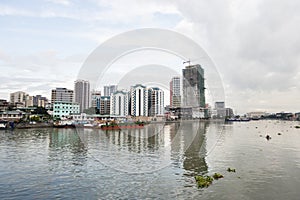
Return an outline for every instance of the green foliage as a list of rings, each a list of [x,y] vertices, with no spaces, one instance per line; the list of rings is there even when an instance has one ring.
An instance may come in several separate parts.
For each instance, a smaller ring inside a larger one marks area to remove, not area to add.
[[[207,187],[213,182],[213,178],[209,176],[205,176],[197,175],[199,176],[195,176],[195,179],[199,188],[202,188]]]
[[[213,176],[214,179],[217,180],[220,178],[224,178],[224,176],[223,175],[219,173],[215,173]]]
[[[47,109],[46,109],[42,107],[37,107],[34,111],[30,112],[33,114],[37,114],[44,115],[48,116],[49,114],[48,115]]]
[[[228,168],[227,171],[230,172],[235,172],[237,171],[233,168]]]
[[[40,117],[38,116],[32,116],[31,118],[30,116],[30,121],[40,122],[38,121],[40,121]]]

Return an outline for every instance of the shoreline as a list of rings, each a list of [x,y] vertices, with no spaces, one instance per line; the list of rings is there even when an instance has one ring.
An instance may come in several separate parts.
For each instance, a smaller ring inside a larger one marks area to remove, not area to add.
[[[225,119],[185,119],[183,120],[165,121],[151,121],[146,123],[146,125],[149,124],[171,124],[175,123],[192,122],[198,122],[217,123],[242,123],[238,121],[237,122],[233,121],[234,122],[226,122]],[[27,124],[21,123],[23,124],[15,124],[17,125],[13,128],[16,129],[25,129],[44,128],[65,128],[63,127],[56,127],[52,124],[54,123],[43,123],[31,124]],[[90,127],[76,126],[72,128],[78,128],[95,129],[99,129],[101,128],[95,127]],[[256,120],[254,121],[268,120],[289,121],[293,121],[298,122],[294,120],[287,120],[269,119],[262,119],[260,120]],[[5,128],[7,129],[0,129],[1,130],[10,130],[10,128]],[[253,121],[254,120],[250,120],[249,122]],[[69,127],[64,127],[67,128],[71,128]],[[241,122],[244,123],[246,122]]]

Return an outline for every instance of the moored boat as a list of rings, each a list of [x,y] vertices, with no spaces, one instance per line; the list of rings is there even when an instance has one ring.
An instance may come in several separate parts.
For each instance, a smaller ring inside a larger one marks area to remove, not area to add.
[[[8,125],[6,124],[9,122],[5,121],[0,121],[0,130],[4,130],[7,129]]]
[[[65,120],[60,120],[62,121],[57,121],[53,123],[53,127],[58,128],[75,128],[75,123],[74,125],[73,121]]]

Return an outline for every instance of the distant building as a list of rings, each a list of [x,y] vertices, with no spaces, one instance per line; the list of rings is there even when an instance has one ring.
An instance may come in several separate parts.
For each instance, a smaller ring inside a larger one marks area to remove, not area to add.
[[[55,88],[57,89],[53,89],[51,95],[51,103],[58,102],[65,102],[72,103],[74,100],[74,94],[73,90],[72,90],[65,88]]]
[[[204,75],[204,71],[202,67],[198,64],[197,65],[193,65],[187,66],[183,70],[183,106],[190,107],[200,107],[205,108],[205,94]]]
[[[295,112],[295,116],[296,120],[300,121],[300,112],[296,113]]]
[[[224,109],[225,107],[225,102],[223,101],[219,101],[221,102],[215,102],[215,109]]]
[[[91,101],[90,96],[90,83],[88,81],[82,80],[76,80],[74,84],[75,100],[79,105],[80,107],[80,112],[83,112],[84,110],[89,108],[90,106]]]
[[[53,116],[54,118],[58,118],[62,119],[67,117],[72,114],[76,114],[80,113],[79,103],[69,102],[61,102],[55,101],[53,104]]]
[[[148,115],[151,116],[163,116],[164,114],[164,91],[159,88],[155,87],[148,89],[148,103],[149,111]]]
[[[112,97],[108,96],[101,96],[100,101],[100,115],[110,115],[110,98]]]
[[[110,102],[111,100],[110,107],[110,112],[111,116],[114,116],[125,117],[129,115],[129,96],[128,92],[122,91],[115,91],[111,96]]]
[[[140,84],[138,84],[136,85],[131,87],[130,92],[130,104],[131,108],[130,111],[130,115],[135,116],[148,116],[148,91],[146,87]]]
[[[266,115],[266,112],[256,111],[254,112],[250,112],[245,115],[249,118],[254,118],[258,119]]]
[[[110,95],[117,91],[117,85],[107,85],[109,86],[104,86],[104,96],[112,96]]]
[[[231,117],[229,118],[234,117],[234,113],[232,108],[226,108],[226,113],[225,117]]]
[[[48,100],[47,98],[40,95],[35,95],[37,96],[33,96],[33,106],[38,107],[43,107],[45,108],[48,104]]]
[[[8,109],[9,105],[9,102],[6,101],[8,100],[0,99],[0,111],[4,111]]]
[[[100,106],[101,92],[99,91],[93,91],[91,95],[91,106],[94,108],[98,108],[96,109],[100,110]]]
[[[34,101],[34,97],[32,96],[26,95],[25,106],[26,108],[31,107],[33,107],[34,106],[33,101]]]
[[[26,96],[27,96],[29,95],[24,92],[20,91],[12,93],[10,95],[10,103],[15,106],[20,107],[25,107],[26,105]]]
[[[181,105],[181,90],[180,77],[174,77],[171,79],[170,86],[170,107],[173,108],[180,107]]]
[[[218,101],[220,102],[215,102],[215,109],[216,117],[219,118],[224,118],[226,117],[226,113],[225,102],[223,101]]]

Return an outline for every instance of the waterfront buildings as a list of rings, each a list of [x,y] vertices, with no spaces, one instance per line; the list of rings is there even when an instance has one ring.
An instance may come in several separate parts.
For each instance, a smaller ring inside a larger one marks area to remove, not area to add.
[[[117,85],[107,85],[109,86],[104,86],[104,96],[112,96],[110,95],[117,91]]]
[[[12,111],[6,111],[0,112],[0,119],[4,120],[13,121],[18,121],[26,115],[26,113],[22,111],[18,110],[14,110]]]
[[[74,94],[73,90],[72,90],[65,88],[55,88],[57,89],[53,89],[51,93],[51,103],[58,102],[65,102],[72,103],[74,99]]]
[[[226,115],[225,116],[230,118],[233,117],[234,117],[234,113],[232,108],[226,108]]]
[[[148,96],[149,116],[163,116],[164,114],[164,91],[159,88],[155,87],[148,89]]]
[[[170,86],[170,107],[172,108],[176,108],[181,106],[181,90],[180,77],[174,77],[171,79]]]
[[[110,113],[110,96],[101,96],[100,101],[100,111],[99,109],[100,115],[109,115]]]
[[[215,107],[216,113],[215,111],[217,118],[224,118],[226,115],[225,102],[223,101],[218,101],[220,102],[215,102]]]
[[[54,118],[58,118],[62,119],[67,117],[72,114],[76,114],[80,113],[80,107],[78,103],[72,102],[63,102],[55,101],[53,104],[53,116]]]
[[[88,81],[82,80],[76,80],[74,84],[75,100],[79,105],[80,107],[80,112],[82,112],[90,107],[91,100],[90,95],[90,83]]]
[[[44,108],[46,107],[48,103],[48,99],[47,98],[42,96],[43,95],[35,95],[37,96],[33,96],[33,106],[38,107],[44,107]]]
[[[91,94],[91,105],[93,108],[97,108],[97,110],[100,110],[100,106],[101,92],[99,91],[93,91]]]
[[[8,103],[7,100],[3,99],[0,99],[0,111],[4,111],[8,109],[9,105],[9,101]]]
[[[129,112],[129,96],[128,92],[122,91],[116,91],[111,95],[110,104],[110,112],[111,116],[125,117],[128,116]]]
[[[187,66],[182,70],[183,74],[183,106],[190,107],[200,107],[205,108],[205,96],[204,75],[204,71],[202,67],[198,64],[194,65],[191,65]]]
[[[131,87],[130,92],[130,115],[135,116],[148,116],[148,91],[146,87],[140,84],[136,84],[136,85]]]
[[[28,94],[26,94],[26,93],[22,91],[18,91],[18,92],[11,93],[10,96],[10,104],[11,104],[19,108],[20,107],[25,107],[26,105],[26,96],[28,96]]]
[[[42,95],[31,96],[25,92],[19,91],[10,94],[10,104],[17,108],[21,108],[35,107],[45,107],[48,102],[48,99],[45,97],[40,96]]]

